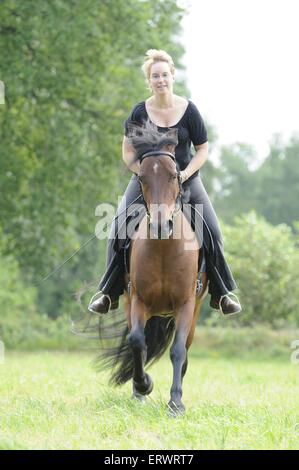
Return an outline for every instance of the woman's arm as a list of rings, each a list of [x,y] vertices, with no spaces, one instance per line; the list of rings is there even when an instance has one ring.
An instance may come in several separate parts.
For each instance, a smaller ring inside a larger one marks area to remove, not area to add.
[[[208,142],[206,142],[200,145],[194,146],[196,152],[188,165],[184,170],[180,172],[182,179],[183,182],[190,178],[192,175],[194,173],[201,168],[207,159],[208,155]]]
[[[138,160],[135,161],[136,157],[135,151],[133,147],[129,144],[129,139],[125,136],[124,135],[122,146],[122,156],[123,160],[129,169],[133,172],[137,174],[139,174],[140,165],[140,161]]]

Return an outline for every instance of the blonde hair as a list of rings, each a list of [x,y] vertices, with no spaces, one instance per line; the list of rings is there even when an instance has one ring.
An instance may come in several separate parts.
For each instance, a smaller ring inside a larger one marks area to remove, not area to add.
[[[168,63],[172,74],[174,75],[175,71],[174,63],[172,58],[167,52],[163,50],[149,49],[146,53],[146,58],[141,68],[147,80],[148,78],[149,80],[151,67],[153,63],[162,61]]]

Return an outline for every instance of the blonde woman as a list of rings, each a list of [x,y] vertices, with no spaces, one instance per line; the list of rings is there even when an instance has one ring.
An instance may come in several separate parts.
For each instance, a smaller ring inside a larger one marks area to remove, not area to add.
[[[162,50],[150,49],[146,54],[146,59],[142,67],[147,82],[152,94],[146,100],[138,102],[133,108],[130,115],[125,123],[125,135],[123,139],[122,154],[125,163],[133,173],[122,200],[118,208],[117,214],[112,224],[108,245],[107,264],[107,269],[99,285],[99,292],[102,296],[93,302],[94,296],[89,306],[89,310],[96,313],[107,313],[109,309],[114,309],[118,307],[118,300],[124,289],[124,263],[123,256],[115,249],[114,242],[115,225],[119,215],[125,211],[141,194],[141,189],[137,177],[140,165],[139,161],[132,163],[135,153],[129,142],[128,135],[130,122],[142,124],[146,119],[157,125],[160,132],[165,132],[170,128],[178,128],[178,144],[175,150],[175,156],[178,163],[183,184],[190,190],[190,204],[203,204],[203,216],[213,241],[211,250],[206,254],[207,260],[207,272],[209,280],[209,292],[211,296],[210,304],[212,308],[219,309],[226,315],[234,314],[241,311],[240,304],[230,299],[229,295],[236,285],[228,265],[224,257],[222,237],[217,218],[201,179],[199,171],[208,157],[208,143],[207,132],[202,118],[197,108],[190,100],[173,93],[173,85],[175,78],[175,68],[171,56]],[[195,150],[194,156],[191,152],[191,143]]]

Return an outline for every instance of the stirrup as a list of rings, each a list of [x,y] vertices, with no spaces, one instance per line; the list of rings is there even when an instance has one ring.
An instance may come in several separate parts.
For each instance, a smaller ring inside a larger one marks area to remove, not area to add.
[[[89,303],[88,308],[89,311],[97,315],[100,315],[99,312],[96,311],[91,308],[92,303],[96,300],[94,299],[98,300],[97,299],[96,297],[100,295],[101,297],[104,296],[108,298],[109,302],[109,306],[108,311],[110,310],[112,302],[110,296],[107,294],[103,294],[103,292],[99,291],[98,290],[92,297]]]
[[[226,317],[235,315],[241,312],[242,310],[242,308],[240,302],[238,298],[234,293],[230,292],[227,294],[225,294],[220,297],[219,304],[219,309],[222,315],[226,318]],[[236,298],[237,302],[238,303],[240,307],[240,311],[238,312],[227,313],[225,314],[222,309],[221,303],[223,298],[225,297],[229,297],[230,295],[234,296]]]
[[[196,282],[196,297],[198,297],[201,293],[203,286],[203,284],[201,278],[198,278]]]

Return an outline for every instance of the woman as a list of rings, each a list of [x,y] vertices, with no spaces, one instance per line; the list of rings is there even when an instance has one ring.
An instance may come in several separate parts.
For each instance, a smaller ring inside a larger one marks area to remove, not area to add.
[[[207,253],[207,272],[209,280],[209,292],[211,296],[210,304],[212,308],[219,309],[226,315],[241,312],[240,304],[230,299],[228,294],[237,287],[224,257],[222,237],[217,217],[202,182],[198,171],[205,162],[208,156],[208,145],[206,127],[195,105],[190,101],[173,93],[173,86],[175,70],[172,59],[165,51],[152,49],[146,52],[146,59],[142,68],[152,94],[147,100],[140,102],[135,106],[125,124],[125,132],[122,149],[123,159],[133,174],[119,207],[116,217],[112,223],[108,246],[107,269],[99,285],[100,298],[94,301],[95,295],[89,306],[89,310],[98,313],[106,313],[110,309],[118,308],[118,298],[123,292],[124,263],[122,257],[118,251],[114,249],[114,236],[118,215],[124,212],[139,195],[141,190],[137,177],[140,165],[139,161],[133,162],[135,153],[128,140],[129,124],[133,122],[142,124],[146,118],[158,126],[159,131],[164,132],[173,127],[178,128],[178,144],[175,150],[175,155],[180,169],[180,173],[184,187],[188,187],[190,191],[190,204],[203,204],[203,216],[212,238],[213,249]],[[196,152],[192,157],[190,149],[192,141]]]

